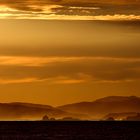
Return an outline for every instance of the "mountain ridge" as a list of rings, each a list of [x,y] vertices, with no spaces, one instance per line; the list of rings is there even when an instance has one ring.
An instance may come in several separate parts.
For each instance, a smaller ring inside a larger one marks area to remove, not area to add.
[[[132,96],[108,96],[110,97],[106,97],[99,99],[98,99],[92,102],[83,102],[71,104],[66,105],[62,106],[59,106],[58,108],[64,111],[71,112],[75,113],[73,112],[84,113],[90,115],[94,118],[101,118],[110,113],[114,113],[129,112],[140,112],[140,97]]]
[[[86,101],[87,102],[79,102],[71,104],[67,104],[62,106],[55,107],[48,105],[39,104],[20,102],[4,103],[0,103],[0,119],[2,120],[6,119],[17,120],[21,120],[21,119],[25,120],[29,118],[30,119],[41,119],[44,115],[48,115],[50,117],[60,118],[67,117],[72,117],[76,118],[93,120],[96,119],[100,119],[109,114],[114,113],[124,113],[133,112],[140,113],[140,97],[134,96],[107,96],[109,97],[104,97],[90,102]]]

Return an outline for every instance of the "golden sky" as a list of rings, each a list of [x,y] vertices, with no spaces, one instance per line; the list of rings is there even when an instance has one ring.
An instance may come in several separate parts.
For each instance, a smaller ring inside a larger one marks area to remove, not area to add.
[[[28,102],[54,105],[60,105],[74,102],[85,101],[91,101],[105,96],[120,95],[126,96],[133,95],[140,96],[140,90],[139,86],[140,82],[140,21],[139,0],[134,1],[130,0],[117,1],[109,0],[100,1],[92,0],[85,0],[81,1],[71,0],[64,1],[58,0],[39,0],[17,0],[13,2],[10,0],[0,0],[0,81],[0,102]]]
[[[3,19],[7,18],[18,19],[55,19],[60,20],[58,19],[69,20],[120,20],[139,20],[140,18],[140,9],[139,11],[140,4],[140,0],[21,0],[0,0],[0,18]]]

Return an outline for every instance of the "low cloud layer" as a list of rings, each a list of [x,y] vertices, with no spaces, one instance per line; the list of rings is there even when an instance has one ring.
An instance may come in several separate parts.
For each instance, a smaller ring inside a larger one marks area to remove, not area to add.
[[[95,56],[91,57],[89,56],[81,57],[83,56],[76,57],[70,56],[72,57],[67,56],[69,57],[58,57],[60,56],[56,57],[57,56],[53,57],[30,57],[22,56],[24,57],[20,56],[22,57],[14,56],[0,56],[0,66],[19,66],[40,67],[45,66],[49,64],[52,65],[52,64],[61,63],[71,63],[87,61],[96,62],[96,61],[119,62],[123,63],[127,62],[134,63],[140,63],[140,58],[125,58],[121,57],[123,58],[115,57],[93,57]]]
[[[122,83],[138,81],[140,80],[140,68],[139,66],[140,62],[140,58],[126,58],[104,57],[28,57],[0,56],[0,75],[1,79],[0,80],[0,84],[12,84],[25,83],[44,82],[47,84],[70,84],[91,83],[107,83],[111,84]]]

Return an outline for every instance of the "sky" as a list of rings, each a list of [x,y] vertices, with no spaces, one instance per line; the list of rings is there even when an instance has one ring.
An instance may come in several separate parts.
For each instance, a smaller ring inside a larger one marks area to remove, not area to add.
[[[66,0],[21,0],[4,0],[6,1],[0,0],[0,94],[1,92],[0,102],[26,102],[43,104],[47,104],[55,106],[71,103],[85,101],[90,101],[107,96],[132,96],[130,95],[140,96],[139,90],[140,78],[140,13],[139,8],[140,4],[140,0],[102,0],[98,1],[94,0]]]
[[[60,20],[58,19],[77,20],[127,20],[139,20],[140,18],[140,12],[139,8],[140,4],[140,0],[21,0],[0,0],[0,19],[10,18],[19,19],[55,19]]]

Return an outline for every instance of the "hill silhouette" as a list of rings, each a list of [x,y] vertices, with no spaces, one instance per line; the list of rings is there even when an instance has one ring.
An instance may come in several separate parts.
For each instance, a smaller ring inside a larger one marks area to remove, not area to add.
[[[140,112],[140,98],[135,96],[131,96],[127,97],[123,96],[111,96],[103,98],[94,101],[92,102],[83,102],[71,104],[66,105],[62,106],[59,106],[58,109],[60,109],[64,111],[75,113],[84,113],[88,115],[94,119],[101,118],[102,118],[106,115],[111,113],[115,113],[136,112]]]
[[[48,115],[50,118],[54,118],[58,119],[66,117],[83,118],[90,118],[84,114],[72,113],[67,112],[62,110],[48,105],[35,104],[29,103],[15,102],[13,103],[0,103],[0,120],[41,120],[44,115]]]
[[[63,105],[64,106],[55,107],[47,105],[36,104],[26,103],[15,102],[13,103],[0,103],[0,120],[38,120],[42,119],[42,117],[46,115],[50,118],[60,119],[63,118],[68,117],[86,120],[98,120],[102,119],[106,116],[112,116],[116,115],[117,117],[122,116],[127,116],[125,115],[131,116],[131,114],[140,113],[140,98],[135,96],[124,97],[122,96],[111,96],[99,99],[92,102],[83,102],[71,104]]]
[[[32,120],[37,119],[38,121],[39,117],[41,119],[43,115],[47,114],[52,117],[54,116],[57,117],[62,117],[66,115],[67,115],[69,114],[59,109],[57,109],[53,107],[46,105],[35,104],[27,103],[20,103],[16,102],[18,103],[0,103],[0,119],[3,120],[23,120],[21,119],[25,120],[28,119],[26,120],[34,119]]]

